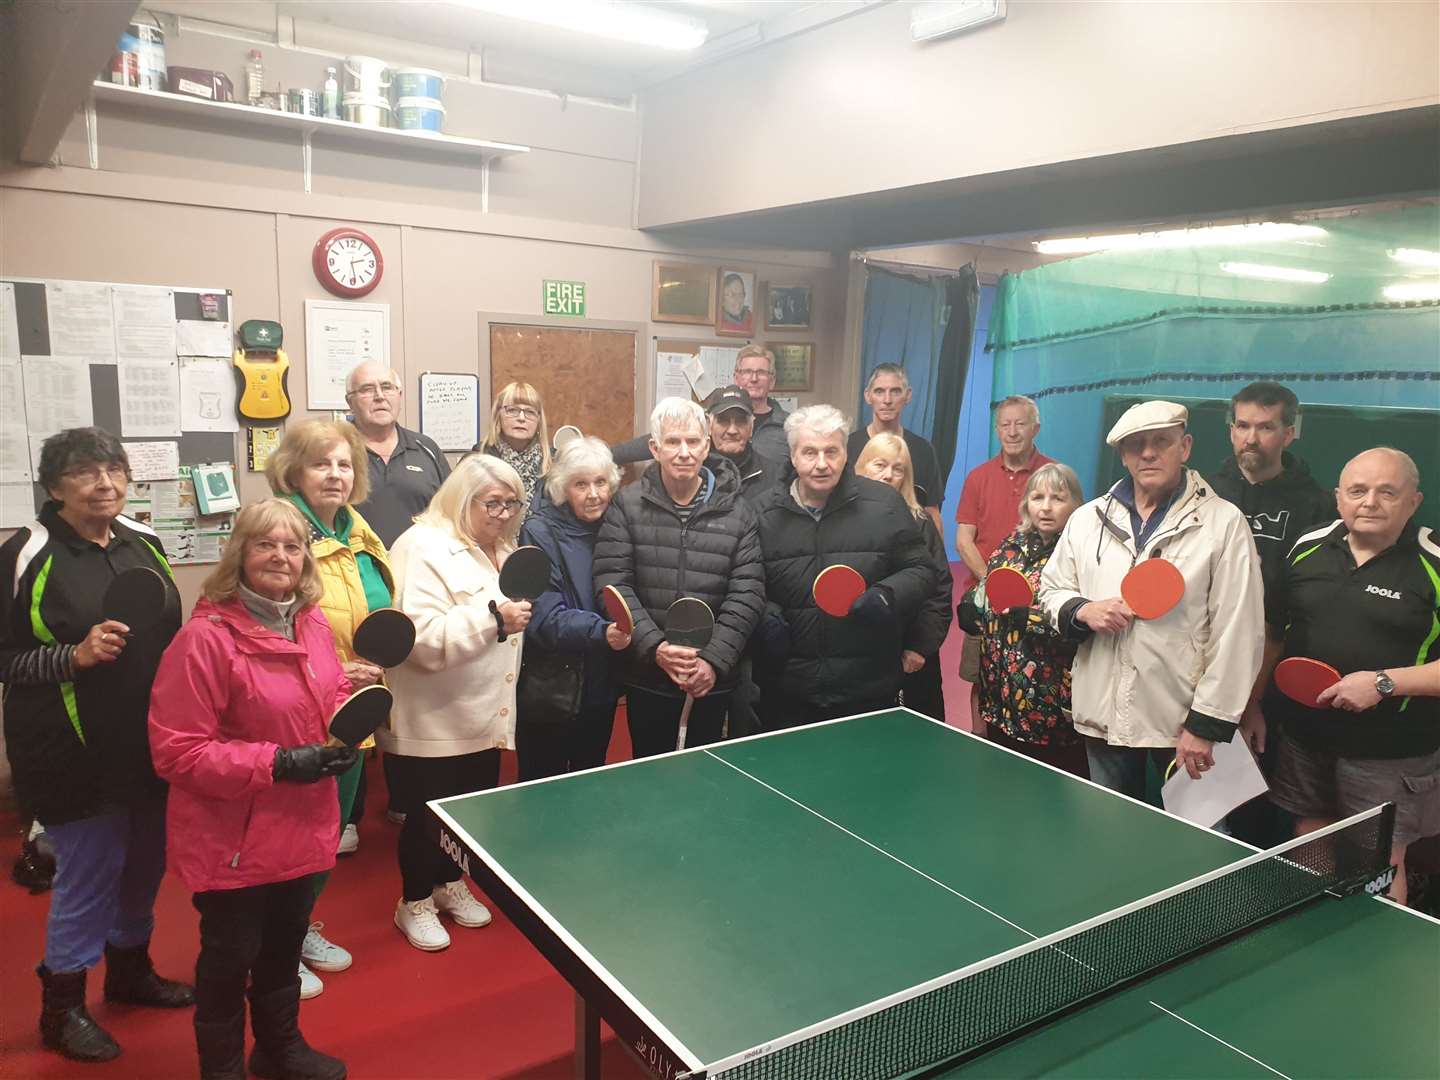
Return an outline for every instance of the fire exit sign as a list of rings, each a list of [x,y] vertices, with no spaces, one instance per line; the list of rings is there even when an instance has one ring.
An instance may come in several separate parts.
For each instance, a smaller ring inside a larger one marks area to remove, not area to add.
[[[549,280],[543,280],[543,313],[548,316],[581,317],[586,316],[586,286],[584,282]]]

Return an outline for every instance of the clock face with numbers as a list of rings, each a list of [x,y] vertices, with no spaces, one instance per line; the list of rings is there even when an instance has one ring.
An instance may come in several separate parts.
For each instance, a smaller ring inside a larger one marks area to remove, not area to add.
[[[356,298],[366,295],[378,285],[383,272],[383,260],[378,246],[372,238],[358,229],[343,227],[329,231],[316,242],[312,257],[312,265],[317,278],[326,289],[336,295],[348,298]]]

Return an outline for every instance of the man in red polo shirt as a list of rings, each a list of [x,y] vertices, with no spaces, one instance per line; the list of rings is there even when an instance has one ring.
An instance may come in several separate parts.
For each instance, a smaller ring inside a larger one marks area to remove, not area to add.
[[[965,589],[985,576],[987,562],[1002,540],[1014,530],[1019,521],[1019,507],[1031,473],[1052,460],[1034,448],[1040,425],[1038,406],[1031,398],[1015,394],[1000,402],[996,412],[996,431],[1001,444],[1001,454],[975,467],[966,477],[957,511],[956,548],[969,573],[962,574],[961,589]],[[971,718],[979,716],[976,683],[979,677],[980,642],[977,636],[967,635],[963,644],[960,677],[972,684]]]

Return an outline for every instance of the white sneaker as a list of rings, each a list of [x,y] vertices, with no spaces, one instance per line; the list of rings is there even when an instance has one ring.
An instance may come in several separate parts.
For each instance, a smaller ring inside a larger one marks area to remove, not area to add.
[[[349,855],[358,850],[359,843],[358,830],[354,824],[346,824],[341,832],[337,848],[337,855]]]
[[[435,908],[450,915],[459,926],[472,928],[486,926],[491,920],[491,912],[474,897],[462,880],[458,879],[433,889],[431,899]]]
[[[432,897],[417,901],[407,902],[402,899],[397,905],[394,918],[395,926],[402,931],[412,946],[423,951],[440,951],[450,946],[450,936],[441,924]]]
[[[322,980],[309,969],[303,961],[298,964],[298,971],[300,982],[300,996],[302,1000],[313,998],[321,994],[324,988]]]
[[[301,961],[319,971],[330,972],[339,972],[347,969],[353,964],[353,957],[348,951],[328,941],[320,932],[323,927],[323,922],[316,922],[311,924],[302,944]]]

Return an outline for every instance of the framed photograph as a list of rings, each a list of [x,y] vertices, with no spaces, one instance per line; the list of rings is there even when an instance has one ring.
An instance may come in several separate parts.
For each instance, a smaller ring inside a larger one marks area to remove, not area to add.
[[[656,260],[653,265],[652,306],[652,321],[701,325],[712,325],[716,318],[716,276],[712,267],[698,264],[675,263]]]
[[[773,387],[774,392],[789,392],[808,391],[812,389],[813,377],[814,343],[785,343],[767,342],[766,346],[775,356],[775,376]]]
[[[752,272],[721,268],[717,276],[719,291],[719,309],[715,325],[717,334],[729,336],[753,337],[756,325],[756,275]]]
[[[767,284],[764,327],[766,331],[807,331],[811,329],[811,317],[813,290],[809,285],[789,285],[771,282]]]

